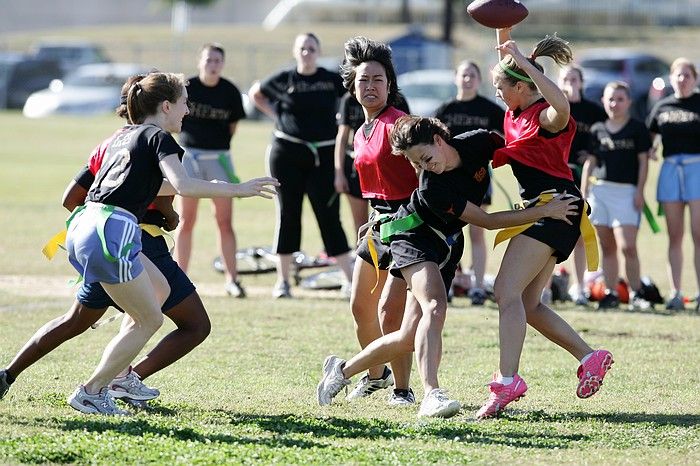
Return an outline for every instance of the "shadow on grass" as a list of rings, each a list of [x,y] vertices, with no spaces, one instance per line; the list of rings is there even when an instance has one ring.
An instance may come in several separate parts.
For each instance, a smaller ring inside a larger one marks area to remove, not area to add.
[[[690,427],[700,425],[700,415],[688,414],[635,413],[627,413],[623,412],[611,413],[598,413],[576,412],[553,414],[547,413],[543,411],[531,411],[525,417],[526,421],[548,422],[593,421],[602,421],[607,423],[624,424],[651,424],[660,427]]]
[[[213,433],[205,434],[189,427],[183,427],[169,423],[161,423],[147,419],[138,419],[132,418],[120,419],[115,422],[111,419],[89,418],[91,419],[53,419],[61,430],[70,431],[111,432],[124,435],[141,436],[147,433],[166,437],[182,441],[196,442],[208,444],[214,442],[227,444],[252,445],[260,445],[272,448],[286,447],[303,449],[325,447],[325,445],[310,441],[283,437],[265,438]]]
[[[487,426],[473,422],[462,422],[458,417],[451,421],[434,420],[405,424],[377,419],[350,419],[331,417],[304,417],[296,415],[258,415],[231,413],[224,410],[215,410],[221,415],[228,417],[231,424],[254,424],[262,429],[279,435],[300,434],[310,434],[316,437],[375,440],[389,440],[401,438],[426,439],[430,437],[472,444],[506,445],[514,447],[551,449],[556,448],[567,448],[571,443],[587,439],[585,435],[571,435],[540,432],[533,436],[532,432],[525,432],[518,427],[510,426],[495,432]]]

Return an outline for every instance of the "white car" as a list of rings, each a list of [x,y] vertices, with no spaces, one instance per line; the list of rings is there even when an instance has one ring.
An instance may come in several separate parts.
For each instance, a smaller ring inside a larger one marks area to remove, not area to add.
[[[397,83],[401,92],[405,97],[409,105],[412,114],[426,117],[430,117],[434,116],[437,109],[445,102],[455,98],[457,92],[457,88],[455,84],[455,71],[451,69],[430,69],[407,72],[397,76]]]
[[[129,76],[146,73],[151,70],[141,65],[128,63],[101,63],[81,66],[61,80],[53,80],[48,88],[31,94],[24,105],[23,114],[29,118],[40,118],[55,114],[93,115],[112,112],[120,103],[121,87]]]

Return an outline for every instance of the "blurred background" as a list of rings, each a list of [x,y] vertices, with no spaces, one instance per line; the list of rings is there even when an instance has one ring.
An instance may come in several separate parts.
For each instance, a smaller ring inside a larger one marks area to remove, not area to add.
[[[73,0],[24,0],[20,2],[3,0],[0,21],[0,108],[22,109],[29,100],[26,116],[39,117],[54,113],[91,114],[108,111],[118,97],[118,87],[128,74],[152,68],[194,74],[200,44],[211,41],[222,42],[227,52],[226,74],[245,92],[253,81],[291,64],[291,43],[296,34],[310,29],[320,37],[324,55],[323,66],[332,69],[340,65],[343,41],[360,33],[392,44],[398,73],[404,74],[400,83],[415,113],[428,114],[455,92],[451,70],[457,62],[469,58],[485,66],[495,63],[494,32],[473,22],[465,12],[468,1],[438,0],[197,0],[95,0],[88,2]],[[557,32],[572,43],[577,61],[585,67],[585,96],[597,101],[605,84],[612,79],[622,79],[631,84],[637,116],[643,116],[652,103],[671,91],[667,81],[668,63],[681,54],[696,62],[700,57],[697,46],[700,35],[700,0],[523,0],[531,14],[513,33],[526,50],[546,33]],[[493,95],[487,78],[482,92]],[[252,105],[247,110],[256,118]]]

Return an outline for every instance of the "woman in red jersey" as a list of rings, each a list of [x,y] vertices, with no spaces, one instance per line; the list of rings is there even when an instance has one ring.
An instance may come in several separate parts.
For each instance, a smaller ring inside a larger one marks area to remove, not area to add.
[[[597,249],[594,232],[583,210],[580,225],[547,218],[510,232],[501,232],[504,238],[512,238],[507,246],[494,288],[499,310],[500,372],[490,384],[491,397],[477,413],[477,418],[491,417],[503,410],[507,404],[522,397],[527,389],[525,381],[517,374],[527,323],[581,361],[578,372],[579,382],[576,395],[584,399],[597,392],[612,361],[611,353],[604,350],[595,351],[560,317],[541,301],[541,293],[553,270],[555,263],[562,262],[571,254],[583,230],[590,256],[589,267],[597,267]],[[523,199],[535,199],[530,205],[546,202],[546,192],[565,192],[580,195],[567,162],[570,148],[577,126],[570,114],[570,105],[564,93],[546,76],[536,58],[546,55],[562,66],[572,61],[571,50],[566,42],[555,36],[548,36],[538,43],[529,57],[525,57],[511,38],[509,28],[497,30],[499,62],[493,69],[493,82],[497,95],[507,106],[504,127],[506,146],[494,154],[493,166],[510,165],[521,187]]]
[[[392,214],[402,205],[407,203],[418,182],[415,170],[406,159],[392,156],[389,135],[395,121],[405,113],[392,106],[397,102],[398,88],[389,46],[362,37],[355,37],[345,43],[345,58],[341,72],[345,86],[363,107],[365,122],[354,134],[355,165],[358,173],[363,198],[368,199],[372,210],[371,219],[383,214]],[[390,253],[387,246],[371,238],[378,233],[370,228],[360,240],[353,272],[351,302],[357,337],[362,348],[383,335],[400,329],[406,297],[405,283],[389,275]],[[415,404],[415,397],[409,387],[412,354],[408,353],[391,362],[394,373],[384,365],[371,368],[347,398],[351,400],[370,395],[377,390],[389,387],[395,383],[395,389],[388,400],[391,405]]]

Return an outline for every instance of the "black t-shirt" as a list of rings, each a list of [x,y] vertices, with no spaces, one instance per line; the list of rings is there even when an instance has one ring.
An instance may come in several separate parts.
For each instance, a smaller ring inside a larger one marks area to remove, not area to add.
[[[680,99],[672,95],[663,99],[656,104],[647,118],[646,124],[650,131],[661,135],[663,146],[663,157],[679,154],[700,154],[700,93],[695,92],[689,97]]]
[[[436,117],[444,123],[449,129],[452,135],[455,136],[465,132],[481,129],[493,130],[503,134],[504,110],[496,104],[490,100],[481,96],[477,95],[474,99],[467,101],[452,100],[440,106],[436,112]]]
[[[139,222],[141,222],[148,206],[156,196],[162,184],[163,176],[158,163],[168,155],[177,154],[180,160],[184,152],[169,133],[154,125],[130,125],[116,135],[109,145],[104,155],[101,166],[87,195],[87,201],[98,202],[123,208],[134,214]]]
[[[310,142],[334,139],[337,133],[336,116],[338,99],[346,92],[341,78],[338,74],[319,67],[313,75],[306,76],[298,73],[296,69],[283,71],[267,78],[261,83],[261,91],[269,100],[277,114],[276,127],[284,133]]]
[[[578,152],[588,150],[591,132],[591,127],[594,123],[605,121],[607,116],[603,108],[591,101],[582,98],[580,102],[570,103],[570,114],[576,122],[576,133],[573,139],[569,155],[568,163],[574,165],[582,165],[578,159]]]
[[[182,128],[179,138],[180,142],[186,147],[211,150],[229,150],[232,136],[229,125],[246,117],[240,91],[234,84],[224,78],[220,78],[216,86],[210,87],[203,84],[197,76],[189,79],[187,87],[190,106],[190,113],[183,119]]]
[[[459,219],[469,202],[480,207],[489,186],[490,179],[488,166],[494,151],[503,146],[503,139],[496,134],[485,130],[478,130],[458,135],[450,140],[449,144],[457,150],[462,164],[455,169],[438,174],[425,170],[421,172],[419,187],[412,194],[410,204],[405,208],[409,212],[416,211],[426,224],[440,231],[447,236],[458,233],[467,223]]]
[[[626,125],[616,133],[610,133],[604,122],[598,122],[591,127],[591,152],[597,157],[597,166],[593,173],[599,179],[613,182],[637,185],[639,168],[638,154],[648,150],[651,146],[651,140],[649,132],[643,123],[635,119],[630,119]]]

